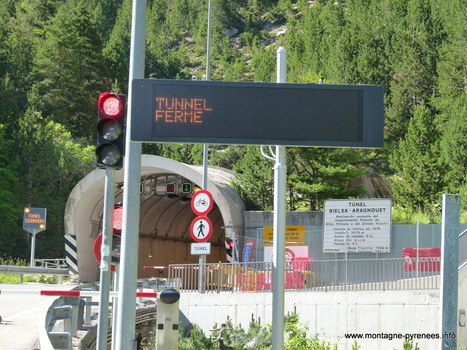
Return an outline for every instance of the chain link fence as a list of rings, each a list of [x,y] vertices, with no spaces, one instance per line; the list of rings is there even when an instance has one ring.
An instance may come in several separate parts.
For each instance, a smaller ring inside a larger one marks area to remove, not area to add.
[[[323,251],[323,239],[324,231],[322,226],[310,226],[294,231],[293,226],[289,231],[286,247],[285,290],[371,290],[440,289],[441,248],[441,225],[430,224],[428,225],[392,225],[390,232],[390,251],[385,253],[327,253]],[[241,291],[246,292],[251,291],[260,292],[272,290],[272,245],[270,228],[257,227],[248,229],[241,254],[236,241],[234,252],[237,262],[200,265],[171,265],[169,277],[176,279],[181,289],[185,291],[198,291],[198,276],[201,267],[206,277],[206,291]],[[462,232],[459,238],[459,265],[465,264],[467,259],[467,225],[461,225]]]
[[[305,258],[313,261],[330,260],[383,259],[404,257],[404,249],[425,248],[441,248],[441,224],[392,224],[390,232],[390,253],[344,253],[327,253],[323,251],[323,240],[324,231],[323,226],[305,226],[304,242],[286,242],[286,250],[291,255],[290,259],[297,258]],[[272,242],[265,238],[264,227],[250,227],[245,229],[244,240],[236,242],[235,247],[236,252],[235,255],[239,261],[245,261],[247,257],[251,262],[265,262],[272,261]],[[464,232],[460,237],[459,265],[467,259],[467,234]],[[244,256],[244,246],[250,244],[248,256]],[[461,224],[461,232],[467,231],[467,224]]]

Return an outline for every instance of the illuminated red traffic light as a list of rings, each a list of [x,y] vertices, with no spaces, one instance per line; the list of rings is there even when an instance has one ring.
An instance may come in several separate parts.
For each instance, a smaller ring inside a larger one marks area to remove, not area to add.
[[[125,102],[121,96],[105,92],[99,96],[98,105],[102,114],[108,117],[117,117],[124,113]]]
[[[113,215],[113,227],[114,233],[120,233],[122,229],[122,222],[123,212],[123,208],[122,204],[116,204],[115,206],[114,204]]]
[[[111,167],[114,168],[123,168],[124,142],[126,96],[113,94],[105,92],[99,96],[98,103],[97,143],[96,151],[97,159],[97,166],[101,168]]]
[[[175,184],[173,183],[167,183],[166,186],[166,193],[169,194],[174,194],[175,192]]]

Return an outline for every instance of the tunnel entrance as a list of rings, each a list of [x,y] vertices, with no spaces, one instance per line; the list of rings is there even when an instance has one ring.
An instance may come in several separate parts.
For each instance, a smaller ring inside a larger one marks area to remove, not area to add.
[[[142,278],[154,276],[154,270],[144,269],[144,266],[166,266],[174,264],[196,263],[200,257],[191,254],[191,243],[194,243],[189,231],[191,222],[196,216],[191,209],[190,203],[193,194],[202,182],[202,166],[194,166],[157,156],[143,155],[141,172],[140,221],[138,260],[138,278]],[[104,187],[104,171],[95,169],[78,183],[69,196],[65,213],[65,235],[76,235],[79,282],[96,282],[99,277],[99,268],[93,253],[93,245],[102,228],[102,218]],[[213,196],[215,204],[208,217],[213,224],[213,233],[209,241],[211,245],[211,254],[206,257],[206,262],[226,262],[225,238],[230,238],[240,242],[243,237],[243,218],[244,204],[230,184],[235,175],[230,171],[220,168],[208,168],[208,189]],[[116,172],[116,190],[115,203],[122,202],[124,189],[123,170]],[[166,271],[162,270],[162,276],[166,275]]]

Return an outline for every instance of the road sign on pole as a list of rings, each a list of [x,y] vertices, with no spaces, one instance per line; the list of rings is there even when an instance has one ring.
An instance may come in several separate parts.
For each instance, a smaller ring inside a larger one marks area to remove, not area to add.
[[[211,243],[209,242],[204,242],[202,243],[191,243],[191,255],[209,255],[211,252]]]
[[[191,202],[191,207],[193,211],[196,215],[202,216],[206,215],[212,210],[214,202],[212,195],[209,191],[205,190],[198,190],[193,196]]]
[[[211,221],[208,217],[200,216],[195,218],[192,222],[190,226],[190,234],[193,239],[197,242],[205,242],[209,240],[212,235],[213,230],[213,226]]]
[[[384,110],[383,106],[384,90],[382,86],[356,85],[291,84],[261,83],[148,79],[134,79],[132,83],[132,112],[135,117],[132,121],[130,137],[134,142],[242,144],[329,147],[381,147],[383,143]]]
[[[23,229],[32,234],[31,244],[30,265],[33,268],[35,264],[35,246],[36,234],[46,229],[46,208],[36,208],[27,207],[24,208],[23,223]]]
[[[94,255],[96,259],[99,264],[102,264],[102,249],[104,248],[104,250],[109,250],[109,252],[105,251],[106,254],[110,256],[111,252],[110,251],[110,247],[102,247],[103,236],[101,232],[97,237],[94,243],[93,249]],[[114,265],[113,262],[110,266],[111,271],[114,272],[116,269],[115,263]]]
[[[35,234],[42,231],[46,229],[46,214],[47,208],[36,208],[26,207],[24,208],[23,223],[23,229],[30,233]]]

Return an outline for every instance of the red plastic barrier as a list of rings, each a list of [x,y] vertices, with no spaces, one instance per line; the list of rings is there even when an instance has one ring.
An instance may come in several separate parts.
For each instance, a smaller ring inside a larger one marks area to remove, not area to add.
[[[439,272],[441,263],[441,248],[403,248],[402,255],[404,260],[403,269],[404,272],[412,272],[417,271],[417,266],[419,272]],[[417,262],[417,250],[418,252],[418,265]]]

